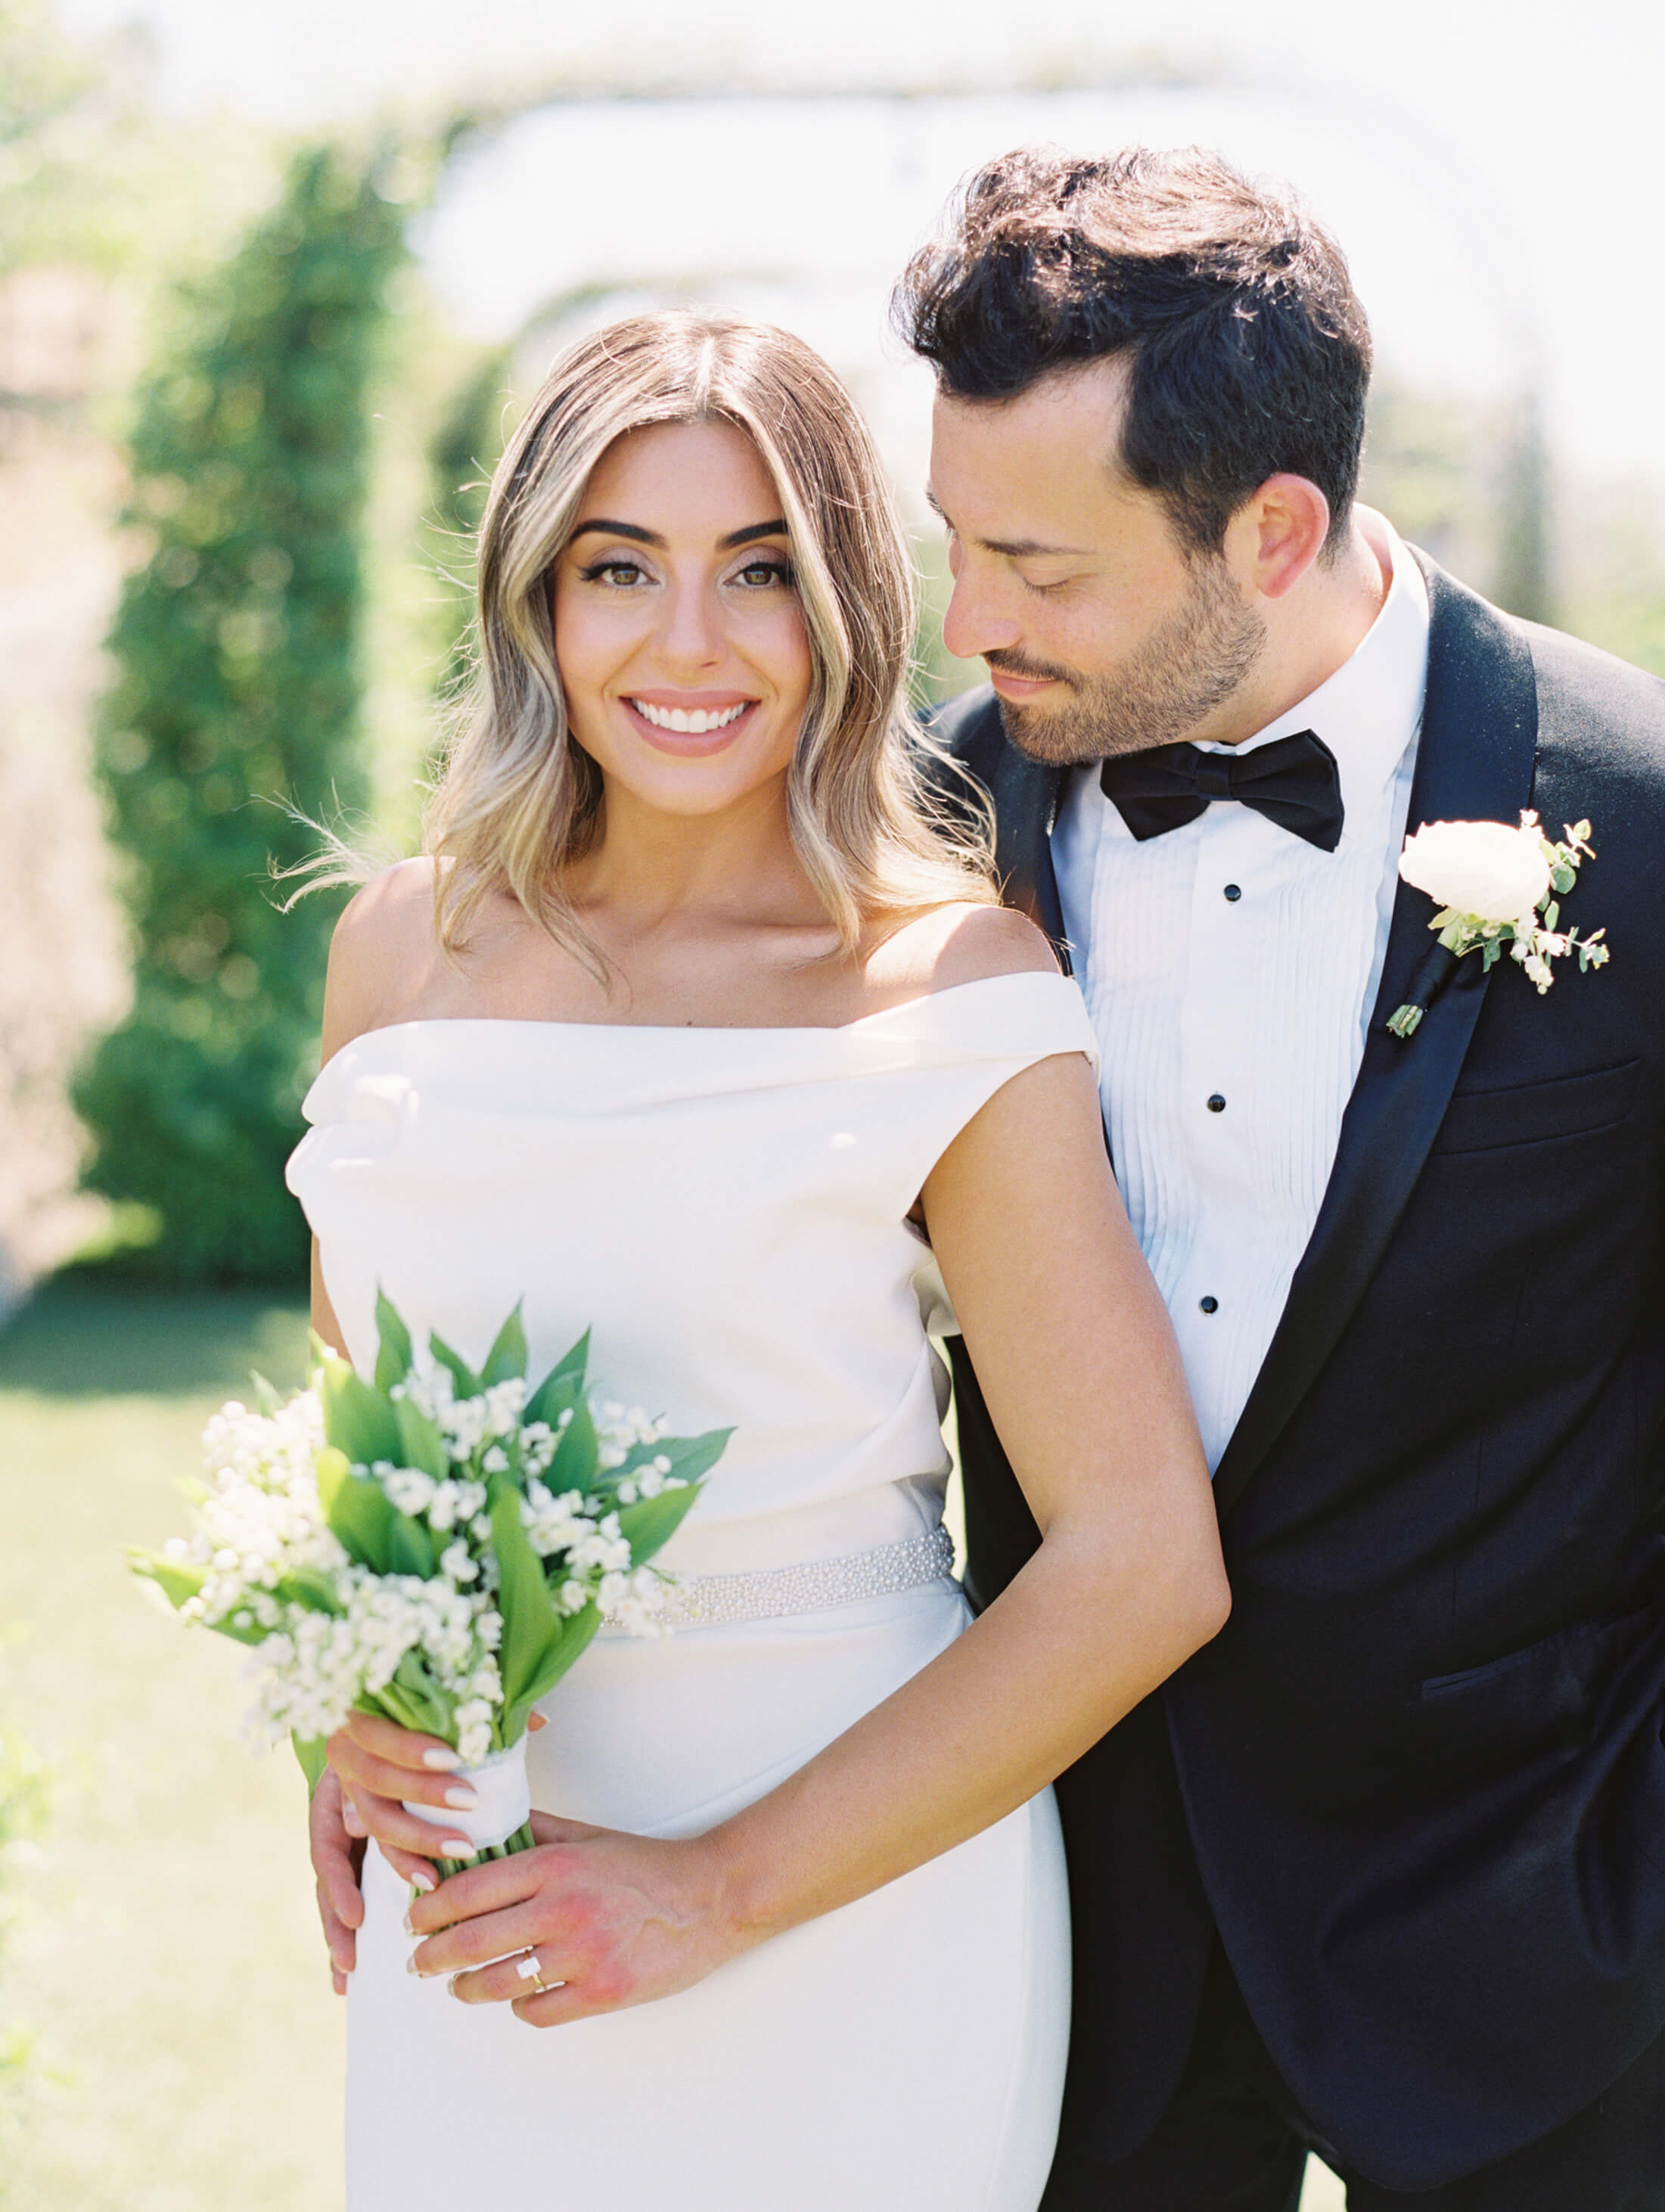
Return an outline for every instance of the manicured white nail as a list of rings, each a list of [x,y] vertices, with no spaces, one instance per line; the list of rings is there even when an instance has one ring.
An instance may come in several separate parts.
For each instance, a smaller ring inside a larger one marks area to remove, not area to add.
[[[477,1847],[468,1839],[458,1837],[448,1837],[441,1839],[441,1850],[444,1856],[462,1859],[473,1859],[477,1855]]]
[[[472,1810],[477,1808],[479,1802],[477,1792],[466,1785],[451,1789],[446,1792],[444,1802],[452,1809]]]
[[[418,1869],[411,1874],[410,1880],[410,1886],[422,1894],[430,1893],[435,1887],[434,1878],[424,1871]]]
[[[431,1771],[454,1771],[460,1768],[463,1763],[459,1753],[451,1748],[429,1748],[422,1753],[423,1765]]]

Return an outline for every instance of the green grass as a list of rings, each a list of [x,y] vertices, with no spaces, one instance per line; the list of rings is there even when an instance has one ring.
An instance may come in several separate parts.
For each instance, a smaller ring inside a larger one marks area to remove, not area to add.
[[[15,1883],[26,1911],[0,1968],[0,2027],[26,2021],[53,2080],[32,2097],[23,2131],[6,2145],[0,2191],[8,2212],[330,2212],[338,2208],[342,2008],[330,1989],[306,1860],[304,1784],[288,1753],[251,1754],[235,1734],[246,1695],[234,1646],[165,1618],[125,1573],[124,1545],[157,1542],[185,1525],[175,1479],[196,1470],[201,1423],[223,1396],[245,1394],[251,1364],[283,1388],[301,1380],[307,1332],[302,1306],[242,1292],[178,1296],[85,1279],[50,1285],[0,1338],[0,1627],[19,1626],[21,1640],[0,1648],[0,1717],[20,1729],[57,1770],[45,1857]]]

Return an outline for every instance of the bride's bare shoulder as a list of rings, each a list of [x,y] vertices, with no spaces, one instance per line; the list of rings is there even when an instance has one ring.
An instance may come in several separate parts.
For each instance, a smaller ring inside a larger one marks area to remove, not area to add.
[[[869,968],[880,970],[886,995],[921,995],[994,977],[1021,973],[1060,974],[1059,962],[1045,933],[1016,909],[991,904],[960,903],[937,908],[904,925],[884,942]]]
[[[441,955],[434,927],[435,861],[425,855],[399,861],[377,874],[357,891],[337,921],[331,945],[322,1048],[326,1060],[354,1036],[399,1018],[402,1005],[419,991]]]
[[[389,934],[403,938],[413,928],[424,927],[431,937],[437,864],[433,856],[420,855],[392,863],[362,884],[343,910],[337,924],[336,940],[356,951],[371,948]]]

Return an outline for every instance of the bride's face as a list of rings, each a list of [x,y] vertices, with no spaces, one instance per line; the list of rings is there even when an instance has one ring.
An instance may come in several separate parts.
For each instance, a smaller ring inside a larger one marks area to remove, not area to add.
[[[572,731],[607,780],[658,811],[690,816],[716,813],[786,776],[811,693],[813,668],[778,495],[753,442],[733,424],[714,422],[650,426],[621,436],[591,474],[574,528],[555,567],[553,609],[556,649]]]

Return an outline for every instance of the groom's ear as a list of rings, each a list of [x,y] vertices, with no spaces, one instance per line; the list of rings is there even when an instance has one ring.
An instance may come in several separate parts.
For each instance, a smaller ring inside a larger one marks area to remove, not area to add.
[[[1325,495],[1312,480],[1290,472],[1270,476],[1232,517],[1227,529],[1225,552],[1241,582],[1265,599],[1281,599],[1310,569],[1323,549],[1330,528],[1330,507]]]

